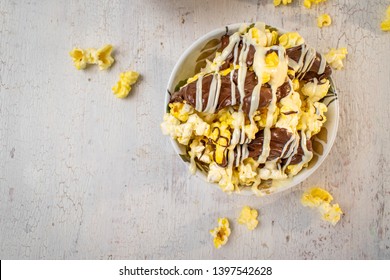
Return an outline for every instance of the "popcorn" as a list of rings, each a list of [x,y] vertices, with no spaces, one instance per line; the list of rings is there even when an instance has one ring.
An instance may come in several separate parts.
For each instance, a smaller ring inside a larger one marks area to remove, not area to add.
[[[164,115],[163,122],[160,126],[164,135],[169,135],[173,138],[177,138],[177,133],[176,135],[177,128],[180,124],[180,121],[172,115],[168,113],[165,113]]]
[[[87,65],[87,57],[85,51],[79,48],[75,48],[69,53],[72,58],[72,59],[77,70],[85,69]]]
[[[331,205],[326,203],[323,203],[319,208],[320,213],[323,220],[331,223],[333,226],[337,224],[341,217],[341,216],[343,213],[339,205],[340,204],[335,204]]]
[[[317,19],[317,26],[321,28],[325,26],[329,26],[332,22],[331,18],[329,14],[324,14],[320,15]]]
[[[114,58],[110,55],[113,49],[113,45],[107,45],[97,50],[93,48],[88,48],[84,50],[79,48],[75,48],[69,53],[72,58],[75,66],[78,70],[86,68],[87,64],[98,64],[101,71],[110,67],[114,61]]]
[[[258,218],[258,213],[256,209],[251,209],[250,207],[246,206],[244,206],[241,211],[240,215],[238,219],[238,223],[243,224],[247,226],[248,230],[253,230],[257,227],[258,223],[257,216]]]
[[[185,103],[175,102],[177,103],[173,103],[169,104],[170,110],[171,115],[172,115],[182,122],[186,122],[188,119],[189,115],[193,114],[194,112],[194,108],[189,105]]]
[[[217,163],[213,162],[209,165],[209,170],[207,178],[207,182],[218,183],[223,192],[231,193],[235,189],[235,185],[233,181],[232,175],[229,171],[224,168],[220,167]]]
[[[195,158],[197,158],[202,161],[207,163],[211,163],[210,156],[210,151],[206,152],[206,148],[203,143],[202,144],[201,138],[196,138],[190,145],[190,150],[188,153],[190,156],[190,168],[191,174],[195,174],[196,172],[196,165]]]
[[[278,66],[279,62],[279,57],[277,53],[276,52],[272,52],[266,56],[265,59],[266,67],[272,68],[276,68]]]
[[[251,124],[245,125],[244,129],[245,133],[249,139],[254,139],[256,135],[256,134],[259,130],[257,126],[254,122],[249,123]]]
[[[231,132],[230,132],[228,123],[224,122],[217,122],[212,124],[211,129],[211,133],[208,137],[214,141],[212,142],[216,145],[215,154],[215,162],[219,164],[223,164],[223,160],[225,159],[227,151],[227,147],[229,146],[231,136]]]
[[[271,31],[268,29],[265,30],[265,35],[267,38],[267,42],[266,46],[268,47],[269,46],[275,45],[277,41],[278,36],[278,32],[274,31],[275,30]]]
[[[113,92],[115,96],[119,98],[126,98],[131,90],[131,85],[133,85],[137,80],[140,74],[134,71],[129,71],[127,72],[122,72],[120,75],[120,79],[117,83],[112,89]]]
[[[100,70],[104,70],[108,68],[113,64],[114,60],[114,59],[111,55],[112,49],[113,51],[113,46],[111,45],[107,45],[97,50],[95,56],[96,56],[96,60]]]
[[[335,204],[331,205],[330,203],[333,199],[332,195],[324,189],[317,187],[313,187],[304,193],[301,199],[302,205],[306,207],[315,208],[319,211],[323,220],[329,222],[333,225],[336,225],[340,219],[343,213],[339,205],[340,204]]]
[[[175,117],[169,113],[164,114],[164,120],[161,126],[162,132],[166,135],[170,135],[173,139],[177,139],[179,143],[187,146],[189,142],[193,135],[200,136],[207,135],[209,134],[210,126],[199,117],[198,115],[194,114],[190,115],[186,123],[181,124],[179,120]]]
[[[337,70],[339,70],[343,68],[343,64],[342,60],[345,59],[346,55],[348,52],[346,48],[342,48],[338,49],[333,48],[326,54],[325,55],[326,60],[330,65],[331,67]]]
[[[328,92],[330,85],[329,80],[325,79],[320,82],[322,83],[319,83],[316,78],[313,82],[309,82],[305,84],[304,85],[301,90],[304,95],[308,97],[308,99],[312,102],[316,102],[322,99]]]
[[[215,248],[219,249],[222,246],[226,244],[231,233],[230,227],[229,226],[229,222],[227,218],[218,218],[218,226],[211,230],[210,229],[210,234],[212,235]]]
[[[240,164],[240,166],[238,168],[240,184],[241,183],[248,185],[256,180],[257,173],[255,172],[256,168],[252,168],[254,167],[252,165],[248,163],[249,164]]]
[[[292,3],[292,0],[274,0],[273,2],[275,7],[281,5],[279,4],[287,5]]]
[[[312,102],[308,100],[306,106],[307,106],[306,110],[302,111],[301,117],[298,123],[297,130],[303,130],[306,134],[309,139],[314,135],[320,132],[323,124],[326,120],[325,112],[327,112],[327,108],[325,104],[318,102]]]
[[[389,5],[386,11],[386,17],[381,23],[381,29],[384,31],[390,31],[390,7]]]
[[[311,5],[314,4],[318,4],[322,2],[324,2],[327,0],[304,0],[304,1],[303,5],[307,8],[311,8]]]
[[[275,127],[285,128],[291,132],[296,132],[301,112],[301,102],[299,94],[300,93],[294,92],[284,98],[280,101],[281,106],[280,110],[280,114],[276,123]]]
[[[330,193],[323,189],[318,187],[313,187],[304,193],[301,199],[301,201],[302,205],[306,207],[315,208],[320,206],[324,203],[325,203],[329,204],[333,199],[332,195]]]
[[[300,45],[304,43],[304,39],[301,37],[299,33],[295,32],[289,32],[284,34],[279,37],[279,45],[283,46],[285,48],[289,48]]]

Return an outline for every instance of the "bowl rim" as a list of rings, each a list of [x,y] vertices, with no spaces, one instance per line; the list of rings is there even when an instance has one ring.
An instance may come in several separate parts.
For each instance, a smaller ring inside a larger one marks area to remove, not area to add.
[[[296,186],[308,178],[318,169],[328,156],[334,144],[337,134],[339,123],[339,106],[338,91],[333,78],[330,76],[329,80],[337,99],[334,100],[334,116],[332,114],[333,124],[330,131],[328,129],[328,139],[324,147],[323,155],[319,156],[317,162],[310,168],[305,167],[297,174],[291,178],[287,179],[285,185],[271,187],[272,192],[268,193],[264,193],[264,195],[269,195],[281,192]],[[243,24],[250,25],[247,23],[236,23],[215,29],[203,35],[193,42],[181,55],[175,65],[168,81],[164,104],[164,113],[166,113],[166,109],[169,103],[170,97],[170,93],[175,87],[174,81],[184,61],[193,51],[202,46],[209,40],[215,38],[220,38],[227,30],[229,31],[236,32]],[[181,156],[180,144],[172,138],[170,138],[171,143],[177,155]],[[234,194],[255,195],[255,193],[248,187],[237,192],[233,192]],[[212,183],[207,181],[207,175],[197,169],[195,175],[204,179],[209,184],[214,184],[218,187],[218,183]],[[278,30],[279,32],[284,33],[289,32],[282,28],[268,25]],[[188,167],[189,163],[180,160]]]

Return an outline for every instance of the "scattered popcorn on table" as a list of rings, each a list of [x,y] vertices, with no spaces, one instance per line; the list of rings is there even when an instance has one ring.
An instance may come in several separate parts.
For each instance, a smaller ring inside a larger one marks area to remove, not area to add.
[[[304,1],[303,5],[307,8],[311,8],[311,5],[314,4],[318,4],[322,2],[324,2],[327,0],[304,0]]]
[[[213,241],[215,248],[219,249],[221,246],[226,244],[230,235],[231,231],[229,226],[229,222],[227,218],[218,218],[218,226],[210,231],[210,234],[214,237]]]
[[[242,210],[238,219],[238,223],[243,224],[247,226],[248,230],[253,230],[257,227],[258,223],[257,216],[258,218],[258,213],[256,209],[251,209],[250,207],[246,206],[244,206]]]
[[[76,69],[80,70],[86,68],[87,62],[87,57],[85,51],[79,48],[75,48],[69,53],[73,60]]]
[[[389,5],[386,11],[386,17],[381,23],[381,29],[384,31],[390,31],[390,7]]]
[[[338,204],[335,204],[331,205],[327,203],[323,203],[319,208],[320,213],[323,220],[331,223],[333,226],[337,224],[341,217],[341,216],[343,213],[341,209]]]
[[[106,69],[110,67],[114,61],[114,58],[110,55],[113,49],[113,45],[107,45],[97,50],[93,48],[88,48],[84,50],[79,48],[75,48],[70,52],[70,56],[72,57],[75,67],[79,70],[86,68],[87,64],[97,64],[100,70]]]
[[[292,0],[273,0],[274,6],[279,6],[280,4],[287,5],[292,3]]]
[[[112,89],[113,92],[116,97],[121,98],[126,98],[131,90],[131,85],[133,85],[137,80],[140,74],[134,71],[129,71],[127,72],[122,72],[120,75],[120,79],[117,83]]]
[[[342,60],[345,59],[348,52],[346,48],[342,48],[338,49],[333,48],[326,54],[325,55],[326,60],[330,65],[331,67],[337,70],[338,70],[342,69],[344,65],[343,64]]]
[[[114,60],[114,59],[111,55],[113,48],[113,46],[111,45],[107,45],[101,48],[96,51],[96,62],[98,65],[100,70],[104,70],[108,68],[113,64]],[[137,77],[136,80],[138,77],[137,75]]]
[[[338,204],[331,205],[330,203],[333,199],[332,195],[324,189],[317,187],[313,187],[304,193],[301,199],[302,205],[306,207],[315,208],[320,212],[322,219],[329,222],[333,225],[336,225],[340,218],[343,213],[341,209]]]
[[[321,28],[327,26],[329,26],[332,22],[331,18],[329,14],[324,14],[320,15],[317,19],[317,26]]]

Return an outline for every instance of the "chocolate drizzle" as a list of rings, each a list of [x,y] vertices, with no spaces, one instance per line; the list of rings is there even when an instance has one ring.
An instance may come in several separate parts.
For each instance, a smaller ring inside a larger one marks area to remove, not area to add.
[[[282,128],[271,128],[270,153],[266,161],[271,161],[279,158],[282,163],[285,163],[287,159],[287,152],[292,144],[290,141],[291,137],[293,137],[292,133],[286,129]],[[264,135],[264,131],[260,131],[256,136],[257,137],[248,144],[249,157],[256,159],[261,155],[263,147]],[[297,164],[301,162],[304,154],[301,144],[298,147],[297,152],[292,158],[289,164]],[[312,151],[312,145],[309,139],[306,144],[307,150]],[[289,145],[286,147],[284,146]]]
[[[322,64],[325,63],[324,58],[320,53],[316,52],[315,56],[312,61],[308,62],[306,61],[306,57],[301,58],[303,55],[303,49],[307,49],[306,45],[302,44],[291,48],[286,49],[286,53],[289,58],[297,64],[302,59],[302,63],[309,63],[311,66],[303,73],[299,71],[295,74],[304,74],[301,79],[305,81],[312,81],[315,77],[318,81],[329,78],[332,73],[331,67],[326,63],[323,71],[320,70]]]
[[[240,96],[237,87],[237,74],[235,71],[233,78],[234,87],[236,87],[235,94],[236,103],[232,104],[231,88],[232,84],[229,75],[221,77],[221,86],[216,112],[229,106],[240,104]],[[180,90],[172,94],[170,101],[170,103],[177,102],[186,102],[193,107],[196,108],[196,101],[197,81],[194,81],[181,88]],[[249,112],[251,104],[253,88],[258,84],[256,75],[253,71],[249,71],[246,76],[244,88],[245,95],[243,99],[242,109],[247,116]],[[260,100],[258,110],[267,107],[271,101],[272,97],[272,92],[271,87],[267,84],[261,86],[260,93]],[[204,110],[208,102],[211,83],[212,83],[213,75],[208,75],[202,78],[202,110]],[[291,89],[290,83],[287,81],[276,90],[277,101],[279,101],[290,93]]]

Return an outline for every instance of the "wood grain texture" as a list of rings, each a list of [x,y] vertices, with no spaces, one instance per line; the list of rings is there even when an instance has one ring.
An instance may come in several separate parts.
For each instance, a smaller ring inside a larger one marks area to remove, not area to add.
[[[307,11],[297,0],[291,6],[274,8],[271,0],[209,1],[10,1],[0,0],[0,259],[9,259],[255,259],[390,259],[390,109],[390,34],[380,31],[379,25],[390,2],[386,0],[361,1],[347,0],[330,0]],[[325,162],[307,181],[289,191],[263,198],[228,195],[197,177],[191,177],[186,167],[174,153],[168,138],[162,135],[159,126],[162,120],[164,96],[169,75],[181,53],[196,39],[214,29],[231,23],[257,20],[289,30],[298,30],[310,44],[320,51],[326,51],[331,47],[347,47],[349,52],[344,70],[336,72],[334,76],[340,94],[341,120],[335,145]],[[329,189],[346,214],[335,228],[321,221],[315,212],[301,206],[299,201],[302,191],[314,184]],[[99,47],[107,43],[114,44],[116,62],[109,71],[99,71],[96,66],[80,72],[74,68],[68,53],[73,47]],[[120,72],[129,69],[140,71],[142,77],[127,100],[116,99],[111,92]],[[232,234],[227,245],[219,250],[213,248],[209,231],[223,215],[231,219]],[[234,222],[244,204],[259,209],[260,226],[252,232]],[[316,28],[316,16],[326,12],[331,15],[334,24],[323,29]]]

